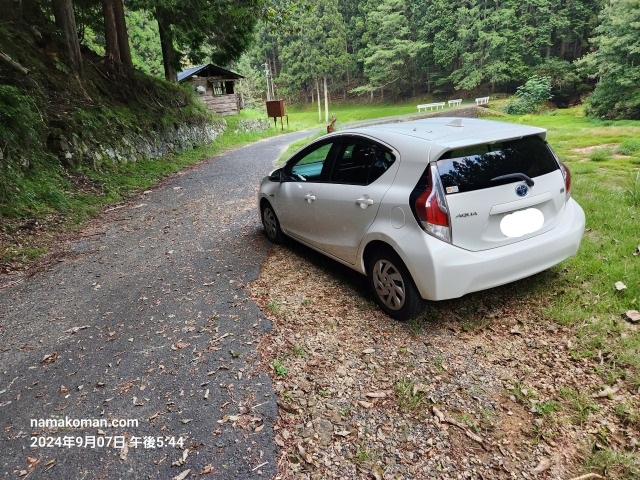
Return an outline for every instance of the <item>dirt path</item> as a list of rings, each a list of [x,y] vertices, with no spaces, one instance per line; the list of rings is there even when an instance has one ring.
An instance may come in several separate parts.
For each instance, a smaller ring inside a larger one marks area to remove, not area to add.
[[[287,144],[305,136],[304,132],[262,142],[214,158],[186,171],[127,204],[113,208],[58,251],[56,265],[0,290],[0,417],[1,421],[0,472],[3,478],[173,478],[185,472],[227,479],[270,477],[275,473],[277,448],[272,427],[278,412],[270,378],[255,368],[257,341],[271,326],[247,295],[244,286],[255,279],[269,247],[262,235],[254,201],[258,182]],[[134,420],[127,426],[103,426],[99,421]]]

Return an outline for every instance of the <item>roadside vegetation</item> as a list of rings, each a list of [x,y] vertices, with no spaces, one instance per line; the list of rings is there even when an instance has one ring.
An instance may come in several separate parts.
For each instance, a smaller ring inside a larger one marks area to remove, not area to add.
[[[226,131],[213,143],[162,158],[142,160],[131,163],[115,163],[107,168],[94,169],[87,166],[64,168],[54,162],[42,162],[24,173],[11,176],[11,192],[8,187],[3,191],[7,194],[0,197],[0,273],[23,270],[30,263],[48,252],[48,246],[56,235],[77,229],[86,221],[100,213],[103,208],[114,205],[154,185],[163,178],[207,158],[214,156],[226,150],[257,141],[263,138],[282,133],[272,127],[266,131],[250,132],[242,131],[238,125],[243,119],[259,117],[260,112],[244,112],[238,116],[228,117]]]

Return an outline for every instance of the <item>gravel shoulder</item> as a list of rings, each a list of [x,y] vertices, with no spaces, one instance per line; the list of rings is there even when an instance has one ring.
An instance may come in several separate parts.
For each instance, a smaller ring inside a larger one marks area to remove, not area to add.
[[[512,479],[572,479],[588,473],[585,478],[634,478],[618,476],[616,471],[594,473],[584,465],[584,452],[605,447],[599,441],[622,451],[637,452],[638,424],[621,420],[614,412],[615,404],[637,402],[638,394],[613,385],[608,392],[591,364],[572,359],[569,351],[577,333],[543,316],[536,289],[561,272],[558,268],[507,286],[469,295],[462,299],[430,304],[418,321],[399,323],[383,315],[370,300],[365,278],[293,242],[273,248],[258,280],[250,285],[251,295],[273,322],[273,329],[260,341],[263,368],[271,374],[280,404],[275,440],[281,448],[276,479],[364,478],[387,479]]]

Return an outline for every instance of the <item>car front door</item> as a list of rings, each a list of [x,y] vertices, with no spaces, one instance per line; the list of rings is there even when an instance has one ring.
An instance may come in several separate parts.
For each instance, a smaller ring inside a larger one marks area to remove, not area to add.
[[[328,180],[323,186],[321,194],[316,198],[317,225],[321,232],[320,238],[322,250],[350,264],[355,264],[360,243],[376,216],[383,197],[390,186],[397,168],[396,157],[390,149],[366,139],[355,137],[346,137],[336,146],[335,157]]]
[[[320,142],[312,145],[293,157],[283,168],[283,180],[276,194],[276,207],[282,230],[288,235],[316,247],[320,245],[319,231],[316,218],[316,201],[322,190],[327,176],[328,161],[331,155],[333,143],[329,142]]]

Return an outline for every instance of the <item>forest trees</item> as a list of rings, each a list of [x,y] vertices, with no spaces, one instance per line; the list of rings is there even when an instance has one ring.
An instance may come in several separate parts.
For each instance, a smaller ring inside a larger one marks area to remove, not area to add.
[[[106,56],[114,63],[122,65],[125,69],[129,70],[133,69],[133,65],[132,60],[127,29],[124,10],[123,0],[102,0],[103,13],[104,17],[105,47]]]
[[[332,86],[336,88],[347,74],[349,57],[347,50],[346,25],[339,9],[339,0],[317,0],[304,2],[284,0],[273,2],[278,10],[284,14],[283,23],[279,28],[272,29],[270,24],[261,24],[257,37],[253,58],[260,66],[267,65],[271,74],[277,77],[281,92],[292,97],[301,93],[317,101],[319,114],[321,116],[321,96],[325,101],[325,121],[328,121],[328,89]]]
[[[583,60],[582,64],[596,76],[601,78],[589,100],[588,114],[604,118],[619,118],[640,119],[640,0],[611,0],[601,13],[602,23],[596,30],[596,35],[593,42],[598,49]]]
[[[338,0],[317,0],[312,16],[317,20],[310,30],[311,44],[315,50],[314,54],[315,61],[311,72],[315,77],[316,93],[320,105],[320,98],[319,82],[322,78],[325,112],[325,122],[329,122],[328,101],[328,85],[327,81],[329,77],[343,77],[347,68],[346,33],[343,18],[338,9]]]
[[[150,11],[157,21],[166,78],[175,81],[184,57],[192,61],[202,61],[207,54],[213,61],[224,63],[238,58],[248,47],[253,38],[253,30],[262,13],[266,0],[132,0],[126,3],[130,11]],[[97,43],[103,43],[105,56],[112,64],[122,68],[124,73],[132,70],[134,56],[131,51],[125,9],[123,0],[24,0],[20,2],[1,0],[0,5],[11,17],[20,18],[29,23],[37,23],[45,27],[52,13],[55,20],[55,28],[60,34],[64,57],[72,71],[82,77],[83,66],[80,51],[79,33],[91,31],[98,37]],[[136,39],[150,40],[148,35],[137,35]],[[89,43],[96,44],[96,39],[92,38]],[[137,16],[138,21],[145,18]]]
[[[77,30],[73,8],[72,0],[52,0],[53,11],[57,28],[61,31],[65,52],[71,68],[78,76],[82,76],[83,69]]]
[[[135,7],[145,9],[153,13],[158,25],[161,45],[165,76],[169,80],[176,81],[183,54],[193,63],[201,62],[207,52],[212,61],[224,64],[239,57],[249,46],[253,38],[253,28],[260,17],[264,2],[260,0],[218,0],[214,1],[204,0],[138,0],[133,3]]]
[[[3,13],[38,19],[41,24],[55,18],[69,68],[80,77],[82,68],[76,25],[81,38],[89,29],[96,33],[83,41],[92,47],[103,46],[105,56],[128,72],[132,64],[152,74],[164,69],[165,78],[175,80],[182,62],[201,63],[207,58],[224,66],[235,60],[254,43],[243,65],[250,63],[256,80],[264,79],[265,63],[281,93],[294,100],[305,98],[320,102],[322,96],[346,97],[395,98],[427,94],[448,95],[460,90],[484,95],[494,91],[512,92],[534,75],[549,78],[555,102],[564,106],[584,100],[584,94],[597,86],[588,111],[597,116],[639,118],[639,0],[414,0],[410,3],[399,0],[127,0],[123,10],[123,0],[0,0]]]
[[[328,84],[333,95],[366,95],[371,98],[404,97],[426,93],[448,94],[460,90],[488,93],[495,90],[512,91],[533,75],[548,76],[555,94],[562,90],[562,103],[579,101],[582,92],[574,62],[590,50],[589,40],[594,34],[603,0],[418,0],[410,2],[395,0],[337,0],[337,8],[341,15],[330,22],[337,37],[341,37],[344,28],[346,44],[339,56],[328,48],[317,55],[312,30],[324,20],[312,7],[306,11],[294,6],[300,3],[289,0],[271,0],[285,12],[296,12],[288,16],[283,29],[273,31],[261,26],[260,38],[249,54],[255,66],[270,62],[277,86],[291,98],[315,96],[311,72],[319,61],[342,66],[333,70]],[[327,0],[306,3],[326,4]]]
[[[418,40],[410,4],[402,0],[384,0],[363,3],[363,23],[364,31],[362,39],[363,46],[358,53],[358,60],[361,62],[366,83],[352,90],[356,93],[367,92],[373,97],[374,92],[378,91],[383,99],[385,89],[390,90],[395,93],[403,90],[402,86],[409,86],[411,95],[416,94],[416,62],[421,50],[425,48],[424,42]]]

